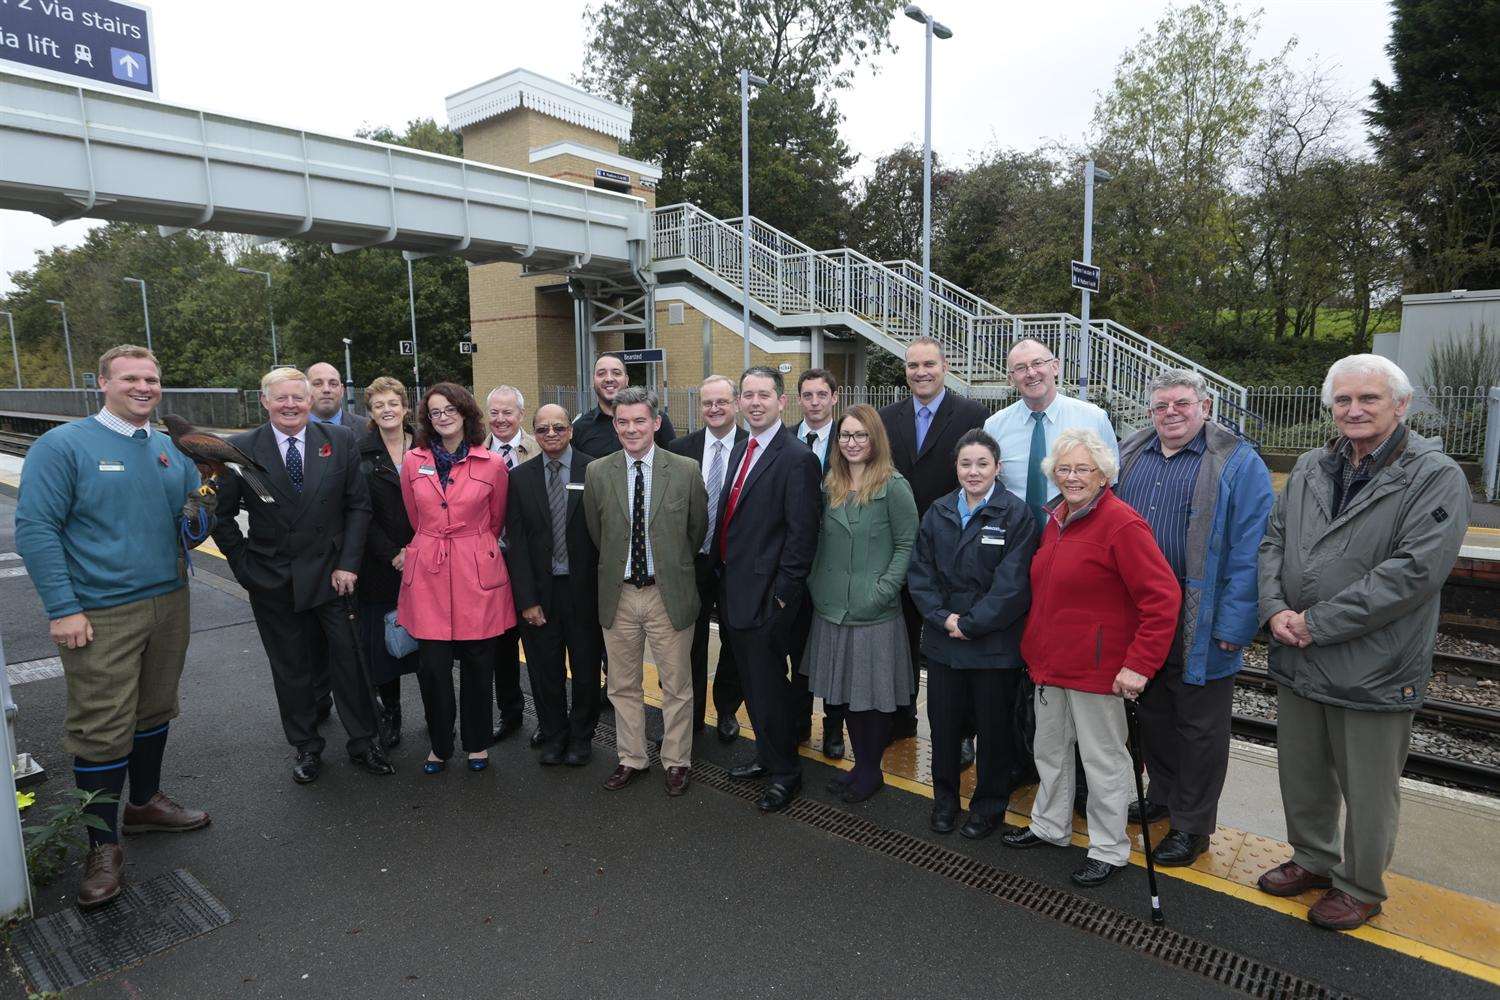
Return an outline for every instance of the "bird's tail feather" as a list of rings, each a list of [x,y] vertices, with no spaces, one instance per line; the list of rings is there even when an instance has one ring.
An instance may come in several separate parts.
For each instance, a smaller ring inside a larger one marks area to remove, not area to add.
[[[236,463],[230,467],[253,489],[262,502],[273,505],[276,501],[266,482],[257,471]]]

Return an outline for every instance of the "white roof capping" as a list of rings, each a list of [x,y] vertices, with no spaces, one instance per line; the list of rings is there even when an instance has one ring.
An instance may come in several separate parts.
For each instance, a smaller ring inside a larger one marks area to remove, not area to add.
[[[572,155],[637,175],[644,181],[659,182],[661,178],[661,169],[659,165],[631,158],[586,146],[578,142],[563,140],[529,151],[529,162],[534,163],[562,155]]]
[[[629,107],[591,95],[575,87],[522,68],[517,68],[509,72],[446,97],[446,108],[450,126],[460,130],[519,107],[523,107],[624,140],[630,137],[633,113]]]

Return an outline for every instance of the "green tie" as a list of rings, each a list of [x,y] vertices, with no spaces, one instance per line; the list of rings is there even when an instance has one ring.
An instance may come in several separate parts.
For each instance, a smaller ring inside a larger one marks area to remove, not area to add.
[[[1034,514],[1039,528],[1045,527],[1046,513],[1044,506],[1048,495],[1047,483],[1041,467],[1047,451],[1044,425],[1045,411],[1035,411],[1030,414],[1033,424],[1027,470],[1025,502]]]

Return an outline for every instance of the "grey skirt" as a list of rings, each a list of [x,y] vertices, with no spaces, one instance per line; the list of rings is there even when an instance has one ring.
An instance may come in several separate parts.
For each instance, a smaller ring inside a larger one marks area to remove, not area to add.
[[[847,705],[850,711],[873,711],[892,712],[913,702],[913,679],[907,633],[902,616],[898,614],[886,622],[868,625],[835,625],[814,613],[801,671],[808,676],[810,689],[827,704]]]

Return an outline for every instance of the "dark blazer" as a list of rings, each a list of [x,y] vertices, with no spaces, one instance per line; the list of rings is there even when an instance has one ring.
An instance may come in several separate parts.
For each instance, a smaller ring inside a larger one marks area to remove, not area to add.
[[[985,407],[949,389],[933,418],[919,454],[915,441],[916,404],[912,397],[879,409],[879,414],[890,439],[895,467],[911,483],[919,516],[924,515],[934,501],[958,488],[953,451],[958,440],[967,430],[982,427],[989,414]]]
[[[817,546],[821,508],[821,470],[815,454],[789,430],[782,426],[753,465],[742,487],[735,513],[728,527],[723,554],[716,543],[713,550],[720,557],[725,596],[720,606],[721,623],[744,631],[772,624],[789,629],[807,593],[806,585]],[[740,441],[731,452],[715,524],[722,525],[733,484],[748,441]]]
[[[1030,510],[997,480],[989,501],[972,515],[967,527],[962,527],[956,491],[935,501],[922,520],[908,574],[908,590],[923,619],[921,650],[931,660],[956,668],[1022,668],[1020,648],[1027,613],[1031,602],[1030,565],[1041,535]],[[961,640],[948,636],[945,622],[951,613],[959,614],[959,628],[969,639]]]
[[[569,567],[568,590],[554,593],[552,516],[547,489],[547,456],[539,451],[534,460],[523,462],[510,473],[506,526],[509,543],[505,555],[517,612],[540,604],[545,616],[552,618],[558,601],[570,603],[583,618],[597,617],[597,577],[598,551],[589,533],[582,506],[583,490],[587,467],[594,458],[574,448],[570,459],[569,482],[581,488],[566,489],[567,515],[565,535]]]
[[[270,423],[232,436],[227,440],[265,466],[274,504],[264,504],[254,492],[243,489],[239,477],[228,477],[220,488],[214,539],[241,585],[252,592],[274,590],[290,586],[295,610],[303,611],[335,599],[331,578],[333,570],[359,572],[372,509],[365,477],[361,475],[359,446],[352,432],[339,426],[308,423],[305,437],[304,488],[299,495],[291,485]],[[242,507],[249,513],[249,534],[247,539],[234,518]]]
[[[676,454],[691,458],[702,466],[707,428],[705,427],[685,436],[674,439],[666,445],[667,449]],[[731,443],[731,451],[748,437],[748,432],[742,427],[737,425]],[[726,478],[729,476],[726,463]]]
[[[395,555],[412,540],[414,533],[407,515],[401,490],[399,469],[393,464],[378,430],[367,430],[360,442],[360,470],[366,480],[371,506],[371,514],[358,581],[358,593],[361,601],[373,604],[395,604],[398,599],[402,575],[391,565]]]

